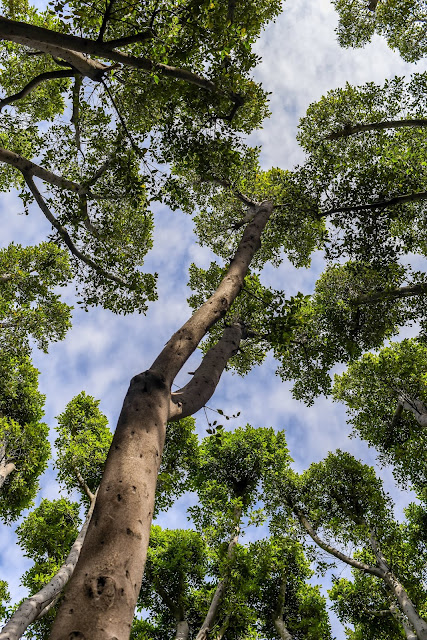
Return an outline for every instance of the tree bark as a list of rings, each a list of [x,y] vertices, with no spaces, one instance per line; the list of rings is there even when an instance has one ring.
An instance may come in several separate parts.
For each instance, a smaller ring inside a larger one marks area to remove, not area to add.
[[[29,625],[49,610],[51,604],[60,594],[73,572],[77,562],[85,537],[94,508],[96,496],[95,495],[87,514],[85,522],[66,559],[56,575],[37,593],[24,601],[12,616],[0,632],[0,640],[19,640]]]
[[[0,16],[0,38],[36,49],[63,59],[84,75],[96,81],[100,81],[109,67],[87,57],[87,55],[92,55],[121,64],[127,67],[136,68],[151,72],[156,72],[168,77],[182,80],[200,87],[209,91],[217,91],[217,88],[213,82],[188,70],[160,63],[156,63],[146,57],[138,57],[117,51],[114,47],[129,43],[129,39],[123,39],[110,43],[97,41],[73,35],[58,32],[45,28],[5,18]]]
[[[188,640],[189,634],[189,625],[187,621],[188,620],[182,620],[177,623],[177,627],[176,631],[175,640]]]
[[[427,126],[427,118],[421,118],[417,119],[411,119],[391,121],[385,121],[373,123],[349,125],[344,127],[340,130],[334,131],[327,135],[325,139],[330,140],[335,140],[343,137],[347,137],[361,132],[378,130],[402,128],[402,127],[413,128],[419,127],[418,128]]]
[[[370,544],[373,552],[377,560],[378,565],[383,574],[382,578],[391,591],[398,603],[400,609],[414,629],[418,640],[427,640],[427,622],[419,616],[418,612],[412,602],[403,586],[398,579],[390,569],[386,560],[381,551],[376,536],[372,530],[370,533]]]
[[[341,552],[328,543],[321,539],[314,530],[311,524],[302,511],[298,507],[292,506],[292,508],[302,526],[307,532],[316,544],[321,548],[340,560],[355,568],[380,578],[383,578],[383,571],[378,568],[355,559]]]
[[[8,477],[16,468],[15,464],[13,462],[9,462],[1,461],[0,464],[0,491]]]
[[[228,545],[227,554],[227,560],[228,562],[227,571],[224,577],[219,581],[211,602],[208,612],[196,637],[196,640],[207,640],[209,632],[214,623],[217,616],[219,607],[225,590],[227,586],[229,574],[228,575],[229,565],[233,558],[236,545],[238,541],[240,530],[241,509],[238,509],[235,515],[235,529]]]
[[[286,576],[283,575],[276,610],[273,616],[273,623],[278,635],[281,640],[292,640],[292,637],[287,628],[284,621],[284,611],[286,595],[286,591],[287,585]]]
[[[126,640],[129,635],[144,568],[149,538],[157,476],[165,440],[166,425],[172,403],[171,386],[175,377],[211,326],[224,315],[242,288],[249,265],[260,245],[261,235],[274,207],[271,203],[263,203],[258,206],[255,217],[245,230],[233,260],[217,290],[170,339],[149,370],[134,377],[127,392],[107,460],[94,511],[78,563],[67,589],[50,636],[52,640]]]

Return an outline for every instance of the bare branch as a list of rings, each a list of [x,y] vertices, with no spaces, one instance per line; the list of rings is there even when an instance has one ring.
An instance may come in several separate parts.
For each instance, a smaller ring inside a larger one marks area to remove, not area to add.
[[[359,296],[351,303],[357,306],[374,303],[378,301],[397,299],[427,294],[427,283],[419,283],[389,290],[385,290]]]
[[[116,0],[109,0],[109,2],[107,1],[106,9],[103,18],[99,33],[97,40],[99,42],[103,42],[103,39],[108,22],[110,18],[113,5],[115,1]]]
[[[74,138],[77,149],[81,152],[82,151],[81,146],[80,123],[80,92],[82,85],[82,75],[75,75],[75,80],[73,88],[72,97],[72,111],[71,122],[74,126],[75,134]]]
[[[17,169],[23,174],[30,177],[35,176],[52,185],[80,194],[85,194],[88,192],[87,187],[84,186],[57,175],[50,171],[34,163],[28,159],[20,155],[6,149],[0,147],[0,161],[15,167]]]
[[[212,598],[210,606],[205,618],[195,640],[207,640],[209,632],[216,618],[221,601],[228,582],[229,574],[229,565],[233,559],[240,532],[240,521],[242,512],[241,508],[236,510],[234,520],[234,530],[228,545],[227,552],[227,559],[228,563],[224,577],[219,582]]]
[[[103,43],[86,38],[57,32],[41,27],[0,17],[0,38],[15,42],[53,54],[67,61],[82,73],[96,81],[100,80],[108,68],[97,62],[78,54],[88,54],[104,58],[121,64],[125,66],[162,74],[166,77],[182,80],[212,92],[220,91],[213,82],[189,70],[155,62],[146,57],[138,57],[117,51],[108,43]],[[229,94],[232,99],[234,94]]]
[[[427,192],[418,192],[416,193],[408,194],[394,197],[389,199],[381,200],[371,203],[359,205],[351,205],[340,207],[336,207],[320,213],[317,217],[322,218],[336,213],[345,212],[350,212],[365,211],[385,208],[390,206],[394,206],[407,203],[427,200]]]
[[[34,78],[20,91],[0,101],[0,110],[4,108],[4,107],[25,97],[40,84],[49,80],[76,76],[77,71],[71,70],[60,69],[62,70],[49,71],[40,74]]]
[[[303,512],[296,506],[292,504],[292,509],[297,517],[302,526],[309,535],[318,546],[340,560],[355,568],[380,578],[384,578],[384,570],[367,564],[346,555],[319,537],[313,528],[311,524]]]
[[[257,207],[252,221],[246,227],[235,254],[224,277],[216,290],[212,295],[170,339],[154,362],[151,368],[164,377],[165,381],[170,385],[186,361],[194,351],[211,326],[224,316],[244,285],[244,279],[252,259],[259,247],[261,235],[273,211],[273,204],[269,202],[264,202]]]
[[[179,420],[193,414],[205,406],[214,393],[223,372],[228,361],[238,350],[242,334],[242,324],[236,323],[225,328],[221,338],[205,355],[200,365],[187,385],[172,394],[171,413],[169,420]]]
[[[372,123],[351,125],[349,124],[344,126],[343,129],[334,131],[325,137],[326,140],[335,140],[343,137],[347,137],[361,132],[388,129],[394,129],[404,127],[408,128],[423,127],[427,126],[427,118],[420,118],[418,119],[410,119],[386,121]]]

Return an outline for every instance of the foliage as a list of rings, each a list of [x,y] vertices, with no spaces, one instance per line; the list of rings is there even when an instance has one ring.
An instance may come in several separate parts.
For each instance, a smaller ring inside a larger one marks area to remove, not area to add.
[[[395,420],[394,415],[400,397],[410,402],[416,400],[427,401],[426,373],[426,362],[427,350],[423,342],[406,339],[399,343],[394,343],[376,353],[367,353],[358,361],[351,364],[347,372],[335,378],[334,397],[347,405],[349,420],[355,432],[378,449],[383,463],[391,463],[396,478],[405,485],[409,480],[421,491],[426,485],[425,450],[425,428],[420,427],[412,413],[405,409]]]
[[[47,352],[48,342],[62,339],[70,325],[70,307],[61,301],[59,295],[52,290],[56,287],[67,285],[71,278],[71,271],[68,256],[52,243],[45,243],[32,247],[23,247],[12,243],[7,248],[0,250],[0,342],[2,349],[15,350],[27,345],[30,337],[36,341],[38,347]]]
[[[15,468],[7,477],[1,489],[0,515],[6,521],[15,520],[24,509],[31,504],[39,489],[38,478],[46,467],[50,452],[48,440],[48,426],[42,423],[44,397],[38,392],[38,372],[31,364],[27,356],[13,357],[3,350],[0,355],[0,451],[2,464],[14,463]]]
[[[361,47],[371,40],[372,36],[376,33],[385,37],[390,48],[398,50],[403,58],[409,62],[417,61],[425,56],[427,43],[425,37],[424,25],[426,17],[425,3],[421,0],[405,0],[401,3],[394,0],[332,0],[339,14],[339,25],[337,31],[339,43],[344,47]]]

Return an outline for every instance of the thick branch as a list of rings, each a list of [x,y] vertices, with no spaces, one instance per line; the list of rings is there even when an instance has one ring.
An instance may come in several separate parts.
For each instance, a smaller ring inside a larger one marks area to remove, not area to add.
[[[382,209],[391,206],[413,202],[417,202],[427,200],[427,192],[420,192],[416,193],[399,196],[396,196],[392,198],[378,201],[371,203],[359,205],[351,205],[333,208],[319,214],[321,218],[337,213],[364,211],[374,210],[379,208]]]
[[[183,620],[179,622],[178,621],[176,631],[175,640],[188,640],[189,634],[189,625],[187,621]]]
[[[24,178],[38,205],[45,216],[57,231],[72,254],[81,261],[109,280],[113,281],[125,288],[129,288],[129,285],[122,279],[108,272],[90,258],[78,250],[67,231],[57,220],[50,211],[31,177],[24,172]]]
[[[242,334],[242,329],[241,324],[237,323],[225,328],[221,339],[207,352],[198,368],[195,372],[190,382],[181,389],[172,394],[171,414],[168,420],[176,420],[192,415],[205,406],[215,391],[226,365],[229,360],[238,350]]]
[[[117,41],[103,43],[86,38],[57,32],[41,27],[0,17],[0,37],[7,40],[50,53],[55,51],[57,56],[64,59],[85,75],[99,81],[107,69],[104,65],[97,62],[81,56],[82,60],[86,62],[86,67],[84,71],[79,60],[74,59],[78,53],[93,55],[116,62],[128,67],[136,68],[151,72],[156,72],[165,76],[185,81],[210,91],[218,91],[214,83],[188,70],[154,62],[147,58],[134,56],[117,51],[112,47],[117,46]]]
[[[42,611],[58,596],[71,577],[78,559],[95,504],[95,499],[93,499],[84,524],[69,553],[64,563],[54,577],[36,594],[25,600],[15,612],[0,632],[0,640],[19,640],[29,625],[37,619]]]
[[[7,105],[17,101],[25,97],[40,84],[49,80],[76,76],[76,71],[72,70],[63,69],[59,70],[45,72],[40,74],[34,78],[20,91],[0,101],[0,110]]]
[[[235,526],[234,531],[228,545],[227,554],[227,568],[226,573],[223,578],[219,581],[211,602],[208,612],[196,637],[196,640],[206,640],[217,615],[220,604],[228,582],[229,572],[229,566],[234,556],[235,548],[238,541],[240,530],[241,509],[237,509],[235,516]]]
[[[427,408],[423,401],[416,398],[412,398],[407,396],[402,395],[399,399],[399,402],[402,403],[402,409],[408,411],[412,414],[419,425],[423,428],[427,426]]]
[[[81,152],[80,120],[80,92],[82,85],[82,79],[81,75],[77,74],[75,78],[72,95],[72,113],[71,122],[74,126],[75,135],[74,136],[77,149]]]
[[[50,184],[79,194],[83,194],[87,193],[87,187],[81,185],[57,175],[50,171],[36,164],[22,156],[6,149],[0,147],[0,161],[13,166],[27,176],[35,176]]]
[[[340,560],[353,567],[362,571],[383,579],[384,575],[384,571],[376,567],[371,566],[344,554],[320,538],[314,530],[311,524],[302,511],[297,506],[291,506],[294,512],[302,526],[317,545],[321,548]]]
[[[153,364],[151,368],[163,376],[167,384],[171,384],[179,371],[195,349],[210,327],[223,317],[243,287],[244,279],[252,259],[259,247],[261,235],[271,215],[273,207],[272,203],[266,202],[257,206],[254,218],[246,227],[234,257],[223,279],[214,293],[170,339]]]
[[[411,119],[379,122],[373,123],[350,125],[345,125],[343,129],[334,131],[324,138],[328,140],[335,140],[343,137],[347,137],[361,132],[368,131],[390,129],[394,129],[404,127],[414,128],[417,127],[423,127],[427,126],[427,118],[421,118],[419,119]]]
[[[12,462],[0,462],[0,491],[8,477],[16,468],[15,464]]]
[[[389,290],[385,290],[363,295],[356,298],[353,303],[356,306],[373,303],[379,301],[396,299],[409,297],[419,295],[427,294],[427,283],[419,283]]]

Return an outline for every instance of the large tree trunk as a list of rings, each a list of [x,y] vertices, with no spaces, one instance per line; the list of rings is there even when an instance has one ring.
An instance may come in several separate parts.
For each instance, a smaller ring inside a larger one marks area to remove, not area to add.
[[[78,562],[56,619],[50,636],[52,640],[128,640],[144,568],[149,539],[157,477],[164,444],[167,420],[181,409],[179,399],[171,397],[171,386],[177,374],[211,326],[224,315],[242,288],[249,265],[260,245],[261,234],[272,212],[272,203],[264,203],[255,206],[256,214],[245,230],[235,255],[224,278],[215,292],[170,339],[149,370],[134,377],[127,393],[107,460],[104,474],[98,493],[95,509]],[[206,402],[206,394],[201,393],[201,406],[191,405],[195,412]]]

